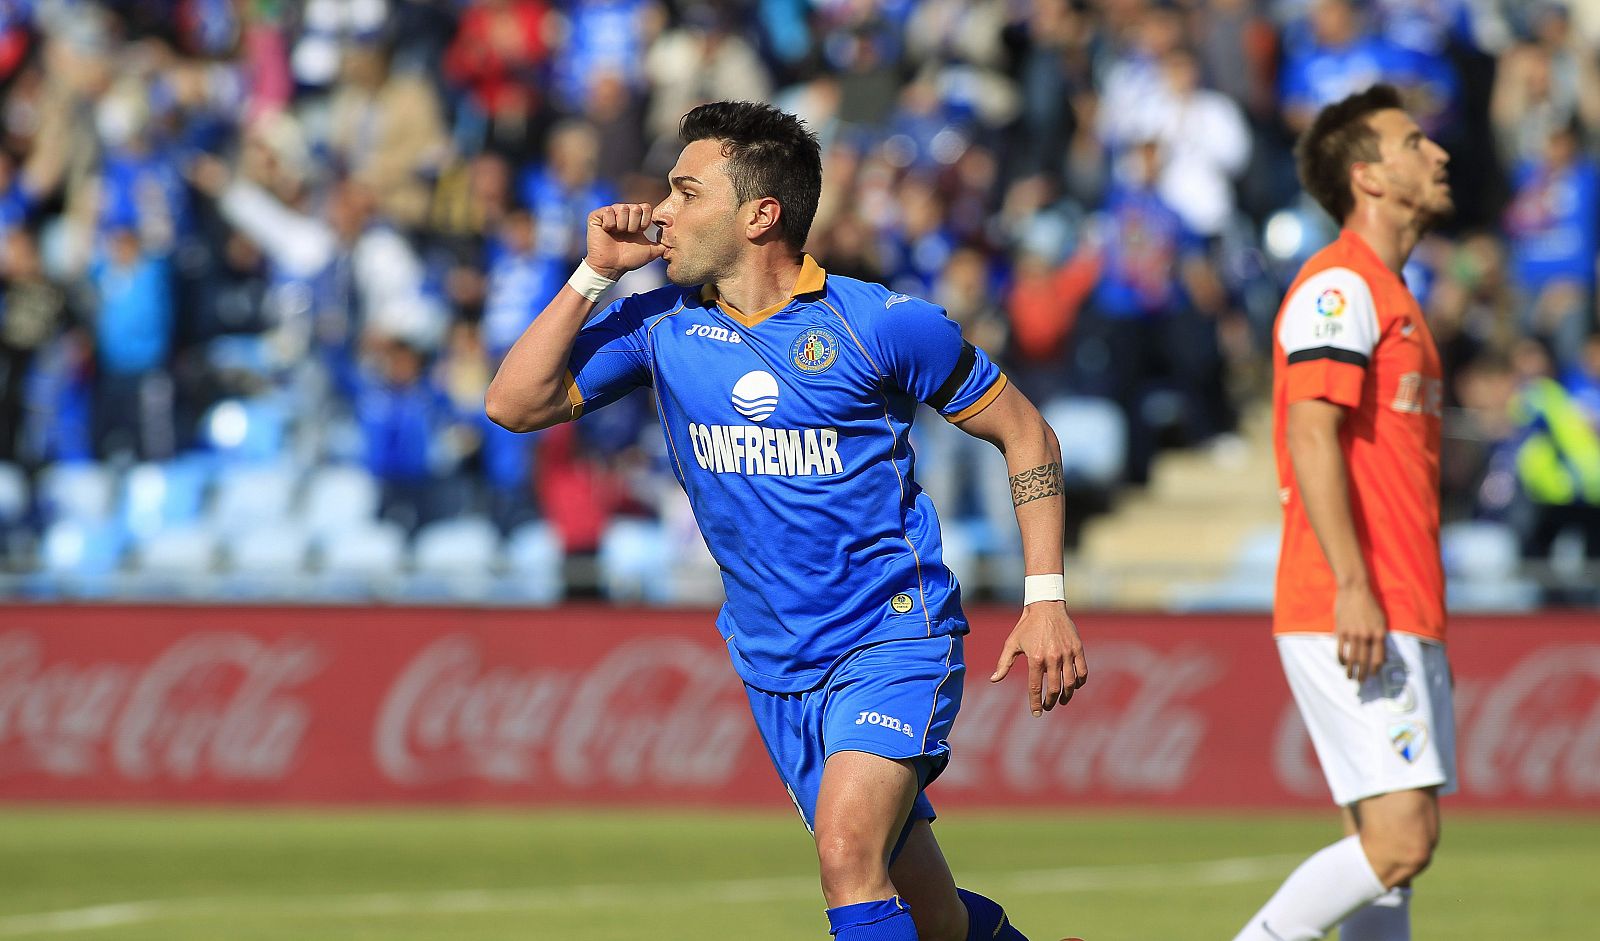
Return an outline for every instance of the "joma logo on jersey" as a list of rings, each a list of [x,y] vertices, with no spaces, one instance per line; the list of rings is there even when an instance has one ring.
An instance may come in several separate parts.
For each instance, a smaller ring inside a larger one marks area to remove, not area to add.
[[[787,429],[753,425],[711,425],[688,423],[687,430],[696,462],[702,469],[718,473],[796,477],[807,476],[828,476],[843,473],[843,466],[837,450],[838,434],[836,429]]]
[[[697,336],[735,344],[742,343],[742,338],[737,332],[721,327],[702,324],[696,324],[690,326],[685,332],[685,336]]]
[[[854,724],[859,725],[869,725],[878,726],[893,731],[901,732],[909,738],[915,738],[915,733],[911,725],[891,716],[885,715],[875,711],[862,711]]]

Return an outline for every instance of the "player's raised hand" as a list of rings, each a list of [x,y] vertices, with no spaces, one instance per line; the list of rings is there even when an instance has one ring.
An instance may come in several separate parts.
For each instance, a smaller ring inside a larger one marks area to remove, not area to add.
[[[1335,599],[1335,638],[1339,661],[1346,669],[1347,677],[1360,682],[1377,673],[1385,661],[1387,629],[1386,617],[1371,590],[1365,587],[1354,587],[1337,591]]]
[[[648,236],[653,206],[642,204],[612,204],[593,211],[588,215],[586,231],[587,251],[584,261],[597,273],[606,278],[615,279],[662,256],[664,248]]]
[[[1028,695],[1030,711],[1036,717],[1058,705],[1065,705],[1087,680],[1088,668],[1082,644],[1075,626],[1066,612],[1064,603],[1057,601],[1043,601],[1024,607],[1023,615],[1009,636],[990,681],[997,684],[1008,674],[1015,659],[1018,655],[1027,657],[1029,682]]]

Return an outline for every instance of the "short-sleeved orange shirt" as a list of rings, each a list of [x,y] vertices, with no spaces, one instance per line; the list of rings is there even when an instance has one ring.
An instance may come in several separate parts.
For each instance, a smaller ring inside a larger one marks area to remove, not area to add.
[[[1338,239],[1306,261],[1280,310],[1274,330],[1274,434],[1284,525],[1274,608],[1274,633],[1331,633],[1334,628],[1335,580],[1302,503],[1285,438],[1287,406],[1296,400],[1325,399],[1348,409],[1339,436],[1350,482],[1352,514],[1360,546],[1390,630],[1445,640],[1444,584],[1439,544],[1439,459],[1443,386],[1439,355],[1421,309],[1401,278],[1386,267],[1361,237],[1344,230]]]

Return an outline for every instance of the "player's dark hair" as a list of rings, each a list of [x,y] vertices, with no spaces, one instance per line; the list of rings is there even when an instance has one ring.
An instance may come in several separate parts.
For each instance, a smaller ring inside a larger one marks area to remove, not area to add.
[[[1350,169],[1355,163],[1380,161],[1379,136],[1368,121],[1375,112],[1403,107],[1399,91],[1391,85],[1378,84],[1322,109],[1297,144],[1295,153],[1300,180],[1304,188],[1341,225],[1354,209],[1355,201],[1350,178]]]
[[[685,144],[707,139],[720,141],[735,195],[740,204],[759,198],[772,197],[782,206],[777,228],[785,243],[797,251],[804,247],[821,194],[821,157],[818,139],[799,118],[761,102],[723,101],[700,105],[686,114],[680,124],[680,140]]]

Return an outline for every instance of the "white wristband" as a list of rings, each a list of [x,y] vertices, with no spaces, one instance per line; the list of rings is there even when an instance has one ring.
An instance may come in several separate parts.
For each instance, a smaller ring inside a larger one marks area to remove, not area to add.
[[[591,302],[596,302],[600,296],[616,282],[599,274],[584,261],[580,261],[579,265],[570,277],[567,283],[573,290],[584,296]]]
[[[1065,601],[1064,576],[1061,574],[1025,575],[1024,606],[1043,601]]]

